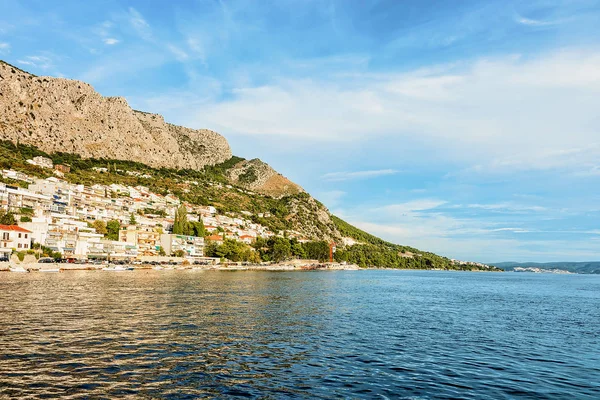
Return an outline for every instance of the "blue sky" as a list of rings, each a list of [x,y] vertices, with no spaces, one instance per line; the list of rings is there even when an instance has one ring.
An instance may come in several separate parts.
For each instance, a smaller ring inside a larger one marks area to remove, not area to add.
[[[523,261],[600,260],[600,1],[573,0],[485,1],[350,1],[261,1],[82,1],[0,0],[0,58],[34,73],[89,81],[101,94],[124,96],[133,108],[163,114],[168,121],[196,128],[210,128],[226,135],[236,155],[261,158],[323,201],[332,211],[360,227],[389,240],[457,258],[487,262],[515,260]]]

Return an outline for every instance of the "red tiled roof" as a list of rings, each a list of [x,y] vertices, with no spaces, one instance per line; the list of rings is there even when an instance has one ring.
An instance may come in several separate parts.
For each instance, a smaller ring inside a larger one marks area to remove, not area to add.
[[[211,235],[213,236],[208,236],[206,239],[213,241],[223,241],[223,238],[219,235]]]
[[[32,232],[16,225],[0,225],[0,231],[12,231],[28,233],[32,233]]]

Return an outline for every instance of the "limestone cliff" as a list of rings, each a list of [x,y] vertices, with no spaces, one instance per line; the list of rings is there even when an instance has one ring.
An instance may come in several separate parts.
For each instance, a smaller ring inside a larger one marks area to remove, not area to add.
[[[228,170],[228,178],[235,184],[254,191],[270,195],[274,197],[281,197],[287,195],[296,194],[304,191],[300,186],[292,182],[277,172],[267,164],[258,159],[246,160],[241,161]]]
[[[165,123],[163,116],[134,111],[122,97],[104,97],[95,91],[91,85],[80,81],[58,78],[34,76],[0,60],[0,139],[34,145],[47,153],[60,152],[76,153],[85,158],[102,158],[138,161],[156,167],[200,169],[207,165],[213,165],[230,159],[232,155],[227,139],[215,132],[204,129],[196,130]]]

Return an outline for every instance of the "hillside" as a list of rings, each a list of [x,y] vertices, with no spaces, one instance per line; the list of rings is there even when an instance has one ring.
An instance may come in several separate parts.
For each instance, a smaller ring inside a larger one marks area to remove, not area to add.
[[[493,265],[506,271],[513,271],[517,268],[538,269],[546,271],[556,270],[565,271],[573,273],[586,274],[600,274],[600,262],[597,261],[593,262],[557,262],[543,263],[527,262],[523,263],[517,262],[509,262],[495,263]]]
[[[475,265],[457,264],[435,254],[387,242],[360,230],[331,215],[326,207],[295,184],[258,159],[247,160],[233,156],[225,138],[210,130],[195,130],[169,124],[159,115],[132,110],[124,99],[103,97],[86,83],[61,78],[37,77],[0,60],[0,169],[12,169],[43,178],[51,176],[53,172],[29,164],[25,160],[38,156],[50,157],[55,164],[69,164],[72,170],[63,177],[71,183],[88,185],[117,183],[130,186],[144,186],[159,194],[170,193],[191,204],[215,206],[221,213],[252,215],[252,220],[283,236],[290,234],[312,241],[338,243],[336,258],[366,267],[464,269],[478,269]],[[2,178],[5,183],[16,184],[20,182]],[[355,243],[347,247],[342,243]]]
[[[330,214],[326,207],[304,191],[276,197],[252,191],[230,183],[230,170],[244,160],[235,156],[223,163],[206,167],[200,171],[185,169],[154,168],[141,163],[131,161],[100,159],[85,159],[78,155],[66,153],[46,153],[33,146],[13,143],[9,141],[0,141],[0,169],[13,169],[34,177],[45,178],[53,175],[53,171],[28,164],[26,160],[38,156],[50,157],[54,163],[65,163],[71,165],[71,171],[63,176],[70,183],[89,185],[115,183],[130,186],[144,186],[155,193],[165,195],[170,193],[182,200],[197,205],[213,205],[221,214],[236,215],[251,214],[250,219],[281,235],[295,235],[327,247],[327,242],[333,241],[338,244],[335,256],[337,261],[347,261],[363,267],[375,267],[421,269],[447,269],[468,270],[481,269],[476,266],[452,263],[449,259],[410,247],[392,244],[365,232]],[[0,182],[13,185],[28,186],[25,182],[0,177]],[[341,245],[350,238],[357,243],[351,246]]]

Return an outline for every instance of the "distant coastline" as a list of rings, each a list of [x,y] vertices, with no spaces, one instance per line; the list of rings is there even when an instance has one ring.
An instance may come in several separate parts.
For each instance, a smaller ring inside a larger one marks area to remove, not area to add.
[[[587,274],[600,274],[600,261],[589,261],[587,262],[550,262],[546,263],[526,262],[509,262],[491,263],[494,267],[500,268],[506,271],[525,272],[548,273],[564,273]]]

